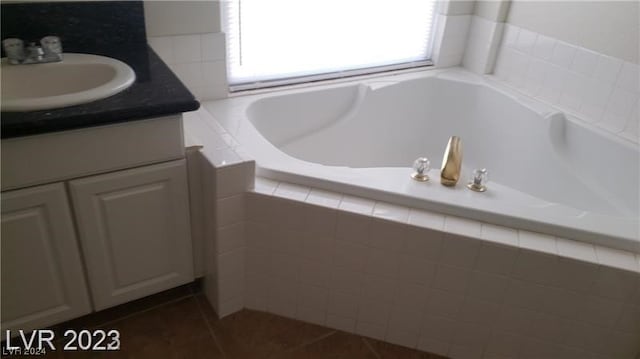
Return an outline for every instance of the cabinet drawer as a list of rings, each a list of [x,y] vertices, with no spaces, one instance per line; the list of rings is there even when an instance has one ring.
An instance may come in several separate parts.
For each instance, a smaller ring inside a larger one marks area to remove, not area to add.
[[[143,165],[183,158],[184,152],[181,115],[160,118],[60,132],[2,140],[1,147],[2,170],[1,175],[2,190],[11,189],[58,181]]]

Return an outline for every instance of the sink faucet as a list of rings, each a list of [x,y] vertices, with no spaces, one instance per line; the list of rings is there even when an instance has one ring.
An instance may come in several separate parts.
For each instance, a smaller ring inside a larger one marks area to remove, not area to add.
[[[62,61],[62,48],[60,38],[56,36],[45,36],[40,41],[39,47],[35,42],[31,42],[25,52],[24,43],[21,39],[13,38],[8,38],[2,41],[9,63],[14,65],[27,64],[35,64],[40,63],[57,62]]]

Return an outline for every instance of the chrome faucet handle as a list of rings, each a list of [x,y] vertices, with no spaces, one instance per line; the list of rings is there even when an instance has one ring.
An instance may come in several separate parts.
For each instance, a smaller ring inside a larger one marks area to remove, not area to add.
[[[60,38],[56,36],[44,36],[40,41],[41,46],[44,51],[45,57],[52,57],[61,56],[62,52],[62,47]]]
[[[4,49],[8,59],[9,63],[14,64],[19,64],[24,60],[25,56],[24,47],[24,43],[21,39],[13,38],[8,38],[2,41]]]

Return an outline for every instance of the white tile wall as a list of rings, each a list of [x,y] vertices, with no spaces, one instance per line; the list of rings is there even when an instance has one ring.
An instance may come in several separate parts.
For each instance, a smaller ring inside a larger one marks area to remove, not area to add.
[[[640,97],[640,83],[639,66],[634,64],[560,41],[510,24],[505,24],[503,39],[495,65],[494,74],[497,78],[520,91],[555,106],[560,109],[600,128],[635,143],[639,143],[638,126],[640,119],[638,104]]]
[[[464,67],[476,73],[481,74],[490,73],[493,68],[504,26],[502,22],[494,22],[478,16],[472,16],[471,23],[467,40],[467,45],[464,53],[463,64]]]
[[[457,66],[461,64],[463,59],[472,15],[449,15],[437,14],[435,20],[433,56],[434,62],[437,67],[444,67]]]
[[[226,75],[225,46],[225,38],[224,33],[207,33],[201,34],[170,36],[154,36],[148,37],[148,43],[160,57],[172,70],[191,92],[200,100],[209,100],[226,98],[228,94]]]
[[[568,356],[632,358],[640,352],[638,319],[640,315],[640,259],[637,254],[513,229],[291,184],[257,178],[255,186],[243,176],[254,178],[253,170],[239,166],[254,166],[250,161],[225,167],[205,147],[202,152],[207,217],[210,223],[206,232],[207,250],[206,294],[221,317],[243,307],[266,311],[456,358],[523,358]],[[197,113],[200,123],[207,114]],[[198,130],[207,129],[193,125],[186,127]],[[218,127],[206,124],[212,133]]]
[[[640,285],[640,268],[635,267],[624,270],[597,265],[593,247],[565,239],[549,238],[538,234],[478,223],[483,229],[474,230],[476,238],[411,226],[405,229],[403,238],[392,231],[388,232],[390,242],[397,239],[403,246],[384,245],[378,248],[372,238],[371,223],[398,224],[389,220],[340,211],[326,221],[328,225],[336,224],[334,235],[312,235],[300,239],[309,249],[298,255],[280,255],[275,244],[259,245],[260,241],[247,239],[247,260],[261,261],[253,253],[266,246],[266,256],[275,256],[275,263],[288,263],[283,271],[258,269],[275,288],[265,290],[253,275],[256,270],[247,269],[245,306],[320,324],[407,346],[448,355],[454,358],[477,357],[533,357],[543,352],[553,356],[569,353],[606,355],[621,352],[626,355],[640,349],[631,345],[625,333],[639,333],[633,321],[622,319],[623,313],[637,318],[639,307],[630,301]],[[591,276],[590,294],[580,293],[553,278],[560,260],[584,265],[596,270],[574,273],[575,277]],[[278,199],[270,191],[247,194],[247,207],[277,206]],[[339,195],[327,194],[327,201],[319,201],[320,191],[286,185],[282,188],[295,189],[295,197],[304,202],[298,194],[315,192],[312,201],[335,204]],[[386,204],[369,203],[347,195],[346,206],[367,203],[366,211],[390,207]],[[632,253],[605,252],[607,259],[619,258],[628,266]],[[251,218],[276,227],[283,222],[276,217],[265,216]],[[626,349],[612,349],[601,338],[615,337]],[[332,214],[337,210],[306,203],[299,208],[305,212],[320,207]],[[466,221],[445,216],[441,230],[449,223],[457,227]],[[351,230],[343,231],[343,239],[337,238],[339,217]],[[249,232],[265,240],[278,242],[277,238],[260,231]],[[427,260],[431,255],[422,251],[440,253],[434,261]],[[283,185],[267,182],[272,190]],[[402,209],[393,207],[394,212],[406,214]],[[492,241],[481,240],[492,235],[496,235]],[[247,299],[247,293],[261,297]],[[416,244],[424,237],[426,245]],[[594,337],[598,339],[598,346],[592,343]],[[528,242],[542,240],[537,245]]]

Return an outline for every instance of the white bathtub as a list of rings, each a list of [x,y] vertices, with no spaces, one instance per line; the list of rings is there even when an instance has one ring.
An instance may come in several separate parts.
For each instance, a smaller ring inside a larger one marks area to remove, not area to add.
[[[204,106],[240,144],[242,150],[256,161],[258,175],[276,179],[469,218],[492,223],[586,241],[616,248],[640,252],[639,225],[639,151],[637,146],[587,126],[580,121],[524,96],[505,89],[490,80],[473,75],[461,69],[449,69],[390,76],[354,82],[244,96],[209,103]],[[463,146],[463,173],[456,188],[443,187],[439,182],[439,169],[446,142],[451,135],[461,136]],[[489,191],[477,194],[464,187],[473,168],[487,168],[490,173]],[[427,156],[432,162],[431,181],[422,183],[410,179],[412,161],[421,156]]]

